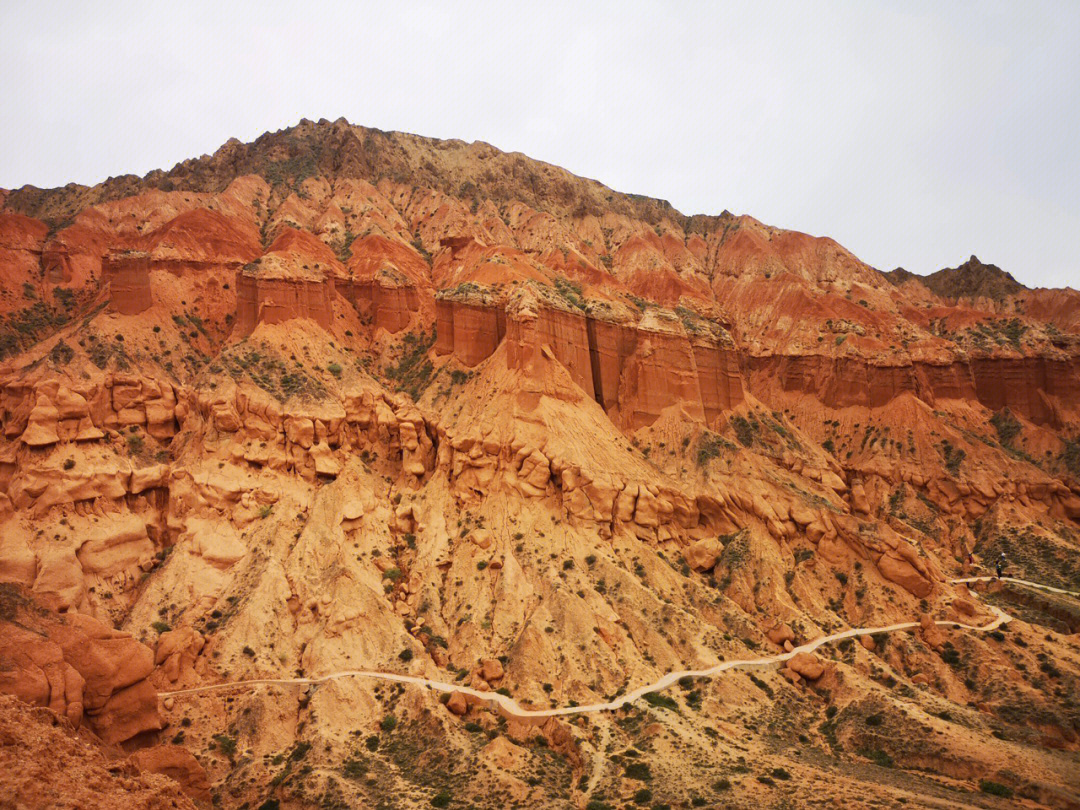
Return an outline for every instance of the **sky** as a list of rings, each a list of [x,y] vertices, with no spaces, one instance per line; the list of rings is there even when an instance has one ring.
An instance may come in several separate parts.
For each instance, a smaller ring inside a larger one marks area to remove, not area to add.
[[[214,151],[231,136],[246,141],[307,119],[344,117],[355,124],[445,138],[482,141],[558,165],[619,190],[664,198],[684,213],[746,213],[772,225],[832,237],[874,267],[925,273],[960,264],[973,254],[1010,272],[1028,286],[1080,286],[1080,2],[892,2],[885,0],[798,2],[495,2],[259,3],[67,2],[2,0],[0,12],[0,187],[92,184],[114,175],[145,172]]]

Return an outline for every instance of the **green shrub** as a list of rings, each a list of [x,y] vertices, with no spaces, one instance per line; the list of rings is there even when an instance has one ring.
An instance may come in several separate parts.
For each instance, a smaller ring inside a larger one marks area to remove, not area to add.
[[[135,433],[130,433],[125,436],[129,455],[136,455],[142,452],[144,444],[143,436]]]
[[[647,782],[652,780],[652,776],[650,768],[646,763],[638,762],[631,762],[626,764],[624,774],[626,778]]]
[[[445,790],[441,790],[431,798],[430,803],[432,807],[439,808],[445,808],[449,806],[452,798],[451,794]]]
[[[398,722],[395,716],[391,714],[387,714],[382,720],[379,727],[385,732],[391,732],[397,727]]]
[[[736,415],[731,418],[730,422],[735,433],[737,439],[743,446],[748,447],[752,445],[754,441],[754,435],[758,427],[757,422],[748,420],[741,416]]]
[[[648,704],[654,707],[672,710],[676,710],[680,707],[675,699],[658,692],[646,693],[643,697]]]
[[[729,790],[731,787],[731,783],[729,779],[725,778],[721,778],[713,784],[713,789],[717,792],[721,792]]]
[[[161,634],[169,631],[172,629],[168,623],[159,620],[152,623],[152,628],[159,634]]]
[[[1010,787],[994,781],[985,779],[980,781],[979,785],[980,791],[992,795],[1008,798],[1013,797],[1013,791]]]
[[[893,767],[894,763],[890,755],[883,751],[875,749],[863,749],[858,751],[860,755],[865,757],[881,767]]]
[[[342,366],[336,362],[332,362],[328,364],[327,369],[335,378],[340,378],[342,373]]]
[[[231,759],[235,755],[237,748],[236,740],[226,734],[214,734],[213,739],[217,744],[220,750],[223,754]]]
[[[342,765],[342,773],[346,778],[358,781],[364,778],[367,771],[367,765],[362,761],[355,759],[349,759]]]
[[[634,793],[633,800],[638,806],[647,806],[651,802],[653,795],[651,790],[647,788],[640,788]]]
[[[1008,408],[1004,409],[993,414],[990,421],[996,432],[1000,443],[1006,447],[1010,446],[1012,441],[1021,431],[1021,425]]]
[[[380,741],[378,735],[371,735],[366,738],[365,744],[368,750],[373,752],[377,750],[379,746]]]

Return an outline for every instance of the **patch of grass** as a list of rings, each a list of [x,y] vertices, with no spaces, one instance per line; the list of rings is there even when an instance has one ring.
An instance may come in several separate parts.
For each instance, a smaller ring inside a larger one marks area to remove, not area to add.
[[[583,288],[580,284],[558,276],[554,281],[555,289],[563,299],[575,308],[585,312],[587,304],[582,296],[583,292]]]

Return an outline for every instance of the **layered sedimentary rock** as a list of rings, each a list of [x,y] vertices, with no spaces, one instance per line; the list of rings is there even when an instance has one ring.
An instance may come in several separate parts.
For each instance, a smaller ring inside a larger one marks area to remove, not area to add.
[[[436,304],[438,336],[435,350],[440,354],[452,354],[465,365],[474,366],[488,358],[507,337],[506,361],[511,368],[527,368],[544,346],[570,373],[572,380],[629,430],[651,424],[666,407],[685,405],[693,417],[710,423],[743,401],[743,385],[736,352],[731,344],[706,336],[689,336],[674,316],[663,318],[653,309],[638,323],[606,320],[587,314],[553,308],[528,293],[507,304],[479,304],[439,299]]]
[[[348,248],[351,255],[347,262],[348,277],[338,279],[337,286],[342,295],[352,303],[362,317],[376,328],[395,333],[408,328],[424,310],[430,320],[430,303],[431,295],[428,265],[412,247],[378,234],[371,234],[351,242]]]
[[[259,323],[277,324],[296,318],[307,318],[328,329],[333,320],[333,302],[336,294],[334,276],[342,272],[341,265],[325,245],[309,234],[286,227],[265,255],[236,272],[237,306],[235,333],[240,336],[250,334]]]
[[[109,253],[103,262],[103,281],[107,285],[110,309],[124,315],[136,315],[150,308],[153,304],[150,278],[151,258],[148,252],[136,250],[123,250]]]
[[[463,364],[470,367],[475,366],[494,353],[507,331],[505,310],[498,307],[454,301],[440,298],[436,302],[436,322],[437,334],[436,351],[440,354],[452,354]]]
[[[744,361],[750,387],[759,398],[767,401],[771,390],[810,395],[830,408],[859,407],[879,408],[908,392],[932,405],[941,400],[975,400],[994,412],[1007,407],[1035,423],[1058,426],[1062,423],[1061,411],[1074,411],[1080,399],[1080,366],[1076,359],[972,357],[968,362],[937,364],[918,361],[894,365],[878,364],[866,358],[810,355],[749,356]]]
[[[236,334],[242,336],[251,333],[259,323],[282,323],[294,318],[308,318],[327,329],[332,323],[333,279],[323,274],[313,273],[302,276],[277,274],[272,271],[264,272],[256,268],[240,270],[236,277],[237,301]]]

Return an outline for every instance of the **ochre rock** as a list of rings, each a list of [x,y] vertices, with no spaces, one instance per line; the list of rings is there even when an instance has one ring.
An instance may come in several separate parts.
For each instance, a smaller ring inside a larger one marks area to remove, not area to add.
[[[178,745],[160,745],[138,750],[130,755],[130,760],[140,771],[161,774],[175,780],[187,796],[199,802],[209,802],[211,798],[211,787],[206,771],[194,756],[185,747]]]
[[[4,597],[13,601],[16,608],[15,621],[0,621],[0,689],[35,704],[47,706],[77,724],[85,717],[98,735],[106,742],[120,742],[144,731],[162,728],[156,692],[147,679],[153,665],[151,651],[127,634],[110,629],[88,615],[70,614],[59,620],[39,615],[30,602],[16,592]]]
[[[824,666],[818,658],[810,653],[798,653],[788,661],[787,667],[808,680],[816,680],[824,674]]]
[[[684,557],[688,565],[696,571],[704,571],[711,570],[715,565],[718,558],[723,549],[722,543],[717,538],[705,538],[693,543],[684,550]]]
[[[468,703],[466,697],[463,693],[455,691],[450,696],[446,704],[448,710],[455,715],[462,716],[468,711]]]
[[[193,668],[194,663],[205,644],[205,637],[189,626],[184,626],[165,632],[158,636],[154,660],[155,666],[159,667],[168,680],[174,683]]]

